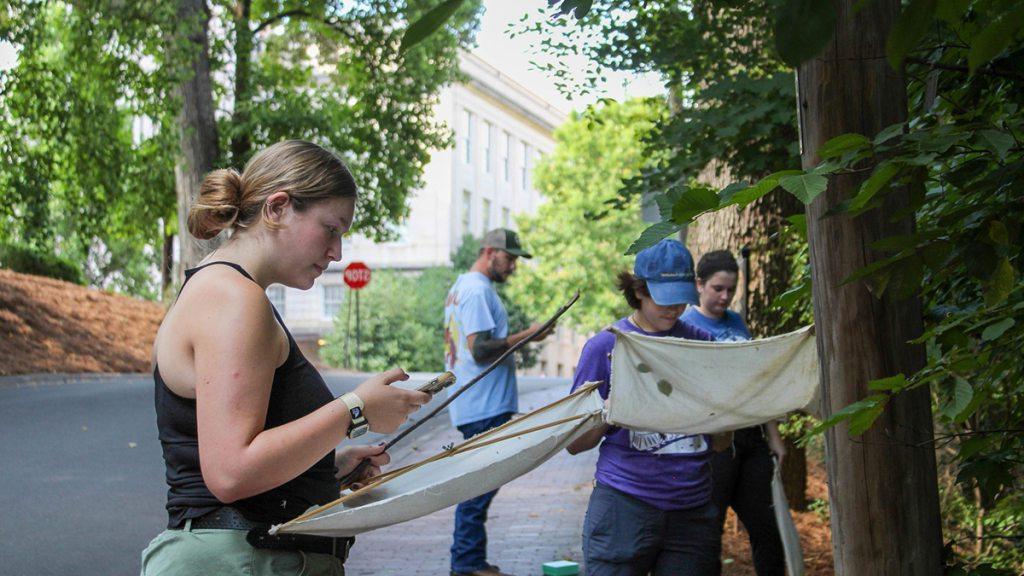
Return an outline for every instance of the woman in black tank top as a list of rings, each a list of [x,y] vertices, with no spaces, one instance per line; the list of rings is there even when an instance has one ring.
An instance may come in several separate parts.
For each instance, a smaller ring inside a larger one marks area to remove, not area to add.
[[[265,529],[339,497],[338,479],[364,458],[372,459],[371,475],[389,460],[380,447],[351,446],[335,457],[334,448],[356,426],[387,433],[395,430],[411,413],[429,400],[429,395],[388,385],[409,376],[397,368],[364,381],[354,392],[335,399],[314,367],[305,359],[264,292],[273,283],[307,290],[332,261],[341,260],[341,236],[352,224],[357,186],[339,157],[310,142],[286,140],[256,154],[242,173],[220,169],[207,175],[187,223],[195,237],[207,240],[228,229],[230,238],[198,267],[188,270],[177,300],[163,321],[154,346],[155,405],[168,485],[168,526],[142,554],[142,574],[339,574],[351,540],[308,536],[272,537]]]

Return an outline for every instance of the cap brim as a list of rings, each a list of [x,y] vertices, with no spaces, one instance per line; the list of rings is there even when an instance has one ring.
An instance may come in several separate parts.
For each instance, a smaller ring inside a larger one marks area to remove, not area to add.
[[[699,299],[698,294],[694,283],[682,281],[678,282],[657,282],[647,281],[647,288],[653,301],[660,306],[676,306],[682,304],[699,304]]]
[[[502,249],[512,255],[526,259],[531,259],[533,255],[520,249],[508,249],[504,248]]]

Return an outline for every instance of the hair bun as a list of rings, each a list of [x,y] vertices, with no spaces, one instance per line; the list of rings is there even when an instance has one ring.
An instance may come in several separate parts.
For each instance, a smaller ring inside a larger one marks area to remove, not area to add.
[[[232,228],[239,217],[244,188],[242,177],[235,169],[219,169],[211,172],[204,178],[197,200],[190,210],[188,218],[188,230],[197,238],[205,240],[215,237],[222,230]]]

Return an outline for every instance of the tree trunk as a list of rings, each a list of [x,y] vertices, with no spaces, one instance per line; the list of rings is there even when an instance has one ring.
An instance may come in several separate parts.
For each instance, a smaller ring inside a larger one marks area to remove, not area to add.
[[[231,161],[240,170],[248,158],[251,150],[251,140],[249,136],[250,110],[250,84],[253,43],[253,33],[250,28],[251,0],[240,0],[235,7],[234,21],[235,33],[235,64],[234,103],[232,115],[232,124],[234,128],[231,139]]]
[[[942,545],[929,389],[922,387],[894,398],[869,431],[856,438],[850,437],[845,424],[830,429],[825,436],[834,552],[837,575],[940,574]],[[871,296],[863,282],[840,285],[850,274],[882,257],[868,247],[873,241],[896,234],[910,234],[915,224],[912,216],[893,221],[892,215],[909,204],[907,190],[890,193],[885,206],[858,217],[824,217],[827,210],[855,194],[866,173],[830,176],[828,189],[807,207],[817,344],[821,363],[823,417],[869,395],[867,381],[900,373],[911,375],[924,365],[924,348],[907,343],[922,332],[921,306],[916,297],[897,302],[887,295],[880,300]],[[899,10],[900,0],[879,0],[865,6],[854,16],[855,0],[837,0],[836,36],[820,56],[800,66],[798,88],[804,168],[816,165],[818,147],[831,138],[849,131],[871,136],[887,126],[906,119],[906,87],[903,75],[887,66],[884,41]]]
[[[777,232],[783,228],[785,217],[800,213],[801,203],[790,194],[778,191],[769,194],[741,210],[729,209],[712,212],[701,216],[688,228],[686,242],[697,258],[712,250],[727,249],[738,255],[744,245],[750,249],[749,279],[741,277],[734,305],[738,308],[745,299],[748,304],[747,324],[756,338],[780,334],[799,328],[799,318],[783,322],[778,312],[770,308],[775,298],[790,287],[792,276],[792,252]],[[787,455],[783,463],[782,474],[788,501],[793,509],[805,510],[807,506],[806,450],[787,440]],[[705,170],[700,179],[721,188],[731,181],[727,166],[717,178],[713,164]]]
[[[178,62],[183,65],[184,73],[176,92],[181,107],[178,115],[179,151],[175,168],[175,182],[177,195],[180,256],[177,278],[182,279],[184,269],[194,266],[220,243],[219,237],[208,241],[197,240],[188,233],[187,224],[189,209],[198,196],[203,177],[215,166],[218,150],[218,140],[215,121],[208,47],[208,24],[209,16],[204,0],[179,0],[177,34],[172,48],[179,52]]]
[[[161,269],[161,290],[160,292],[161,300],[167,302],[171,296],[169,293],[172,288],[174,280],[173,243],[175,236],[174,234],[169,234],[165,231],[162,235],[163,241],[162,246]],[[166,231],[166,223],[164,227]]]

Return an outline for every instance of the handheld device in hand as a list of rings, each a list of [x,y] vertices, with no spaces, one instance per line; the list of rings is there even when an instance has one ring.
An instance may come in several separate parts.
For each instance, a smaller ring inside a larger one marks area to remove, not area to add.
[[[449,371],[442,374],[418,388],[418,391],[428,393],[433,395],[453,384],[456,380],[454,374]]]

